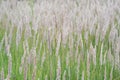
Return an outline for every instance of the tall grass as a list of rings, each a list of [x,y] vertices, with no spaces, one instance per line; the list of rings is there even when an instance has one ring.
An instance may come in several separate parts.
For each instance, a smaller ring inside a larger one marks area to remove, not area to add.
[[[10,1],[1,1],[0,4],[0,74],[0,80],[58,80],[119,80],[120,78],[120,38],[120,0],[90,0],[92,1],[86,0],[50,0],[22,1],[12,0]]]

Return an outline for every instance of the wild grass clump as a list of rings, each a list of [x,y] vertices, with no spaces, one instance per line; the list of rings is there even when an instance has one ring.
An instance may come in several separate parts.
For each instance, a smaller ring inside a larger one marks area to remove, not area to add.
[[[9,1],[0,1],[0,80],[120,80],[120,45],[120,4],[120,0],[90,0],[92,1],[84,0],[51,0],[21,1],[13,0]]]

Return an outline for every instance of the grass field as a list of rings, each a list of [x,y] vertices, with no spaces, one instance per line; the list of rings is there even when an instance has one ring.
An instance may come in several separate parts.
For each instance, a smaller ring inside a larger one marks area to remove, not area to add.
[[[0,1],[0,74],[0,80],[120,80],[120,0],[91,0],[92,1],[84,0],[42,0],[34,1],[30,0],[26,1],[19,1],[15,0],[7,1]]]

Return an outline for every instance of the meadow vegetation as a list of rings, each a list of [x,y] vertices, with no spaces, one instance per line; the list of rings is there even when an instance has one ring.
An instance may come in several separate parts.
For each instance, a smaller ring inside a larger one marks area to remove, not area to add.
[[[120,0],[38,0],[34,1],[30,0],[26,1],[25,0],[21,1],[15,0],[0,1],[0,80],[120,80]]]

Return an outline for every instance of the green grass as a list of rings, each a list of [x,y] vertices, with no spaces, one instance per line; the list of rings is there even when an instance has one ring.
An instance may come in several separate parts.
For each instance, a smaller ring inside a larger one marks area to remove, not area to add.
[[[104,80],[104,76],[105,66],[106,68],[106,79],[109,80],[110,80],[110,73],[112,68],[112,64],[108,61],[110,60],[106,60],[106,64],[100,65],[100,53],[102,43],[103,45],[103,55],[111,48],[108,36],[109,36],[110,29],[108,29],[105,39],[102,42],[99,38],[98,44],[97,46],[95,43],[95,35],[93,34],[89,34],[88,39],[89,40],[85,40],[85,35],[84,29],[82,33],[83,47],[82,47],[80,43],[77,50],[76,47],[77,43],[78,35],[72,35],[74,44],[70,46],[73,48],[71,50],[69,44],[69,43],[71,40],[69,38],[66,45],[60,44],[59,54],[61,62],[61,79],[62,79],[64,71],[66,71],[66,80],[76,80],[77,78],[77,69],[76,69],[78,64],[76,60],[77,60],[75,56],[76,55],[76,51],[78,50],[78,55],[80,55],[80,66],[78,76],[79,74],[79,80],[81,80],[82,76],[82,72],[84,69],[84,79],[87,80],[88,75],[87,70],[87,51],[89,51],[90,46],[91,42],[94,47],[96,45],[96,61],[97,62],[96,67],[93,63],[91,59],[90,62],[90,80]],[[38,45],[36,50],[37,52],[37,63],[36,80],[39,78],[40,80],[44,80],[47,74],[48,80],[56,80],[56,76],[57,64],[58,56],[56,56],[56,49],[57,43],[56,39],[54,39],[51,45],[51,50],[48,47],[47,40],[43,40],[42,31],[41,31]],[[15,42],[16,40],[16,29],[13,30],[13,34],[12,41],[10,50],[12,57],[12,69],[11,80],[23,80],[24,78],[24,70],[20,75],[19,68],[21,63],[21,59],[24,53],[23,44],[24,40],[24,30],[23,33],[22,39],[20,42],[18,48],[17,47]],[[5,77],[7,76],[8,72],[8,58],[5,52],[5,47],[3,43],[3,46],[0,52],[0,72],[3,67],[4,69],[4,73]],[[27,68],[28,70],[27,78],[28,80],[32,80],[32,74],[34,65],[29,63]],[[120,71],[115,68],[113,68],[113,80],[120,80],[119,74],[120,76]],[[0,28],[0,41],[1,41],[5,33],[5,29],[1,27]],[[32,37],[28,39],[29,48],[30,50],[33,46],[33,37]],[[42,67],[41,65],[42,57],[45,53],[45,60],[44,62]],[[67,53],[70,57],[69,58],[69,63],[67,67],[66,62],[66,61]],[[42,44],[42,45],[40,49],[40,44]],[[50,56],[50,50],[52,53]],[[72,53],[72,56],[69,55]]]
[[[109,55],[108,51],[110,50],[114,58],[115,50],[112,48],[114,45],[109,39],[110,32],[113,26],[109,25],[109,27],[106,32],[105,36],[103,40],[101,40],[101,33],[99,33],[98,38],[98,42],[96,38],[97,31],[95,31],[92,35],[88,30],[88,34],[87,38],[89,38],[87,40],[85,36],[87,31],[83,29],[80,33],[75,34],[75,32],[70,33],[66,38],[68,43],[64,44],[61,42],[57,57],[56,54],[57,40],[59,33],[63,33],[61,28],[56,27],[54,31],[55,33],[53,39],[50,43],[52,44],[50,45],[48,44],[49,40],[44,37],[44,34],[50,37],[52,36],[50,35],[52,31],[48,31],[47,27],[41,26],[43,27],[39,29],[37,34],[35,34],[34,30],[30,31],[32,32],[32,37],[27,38],[29,49],[29,53],[24,57],[26,58],[33,53],[30,52],[33,47],[36,47],[36,67],[37,65],[35,80],[43,80],[47,77],[48,80],[56,80],[57,77],[58,59],[60,56],[60,65],[61,69],[60,74],[60,80],[63,80],[64,73],[66,70],[65,80],[77,80],[78,76],[78,80],[82,80],[82,73],[84,70],[84,80],[88,80],[88,76],[89,76],[89,80],[104,80],[105,75],[105,67],[106,69],[106,80],[110,80],[111,75],[110,77],[111,70],[113,67],[113,71],[112,76],[113,76],[112,80],[120,80],[120,72],[119,68],[116,67],[116,65],[112,65],[115,63],[110,62],[108,58],[107,59],[107,55]],[[22,73],[20,73],[21,60],[24,54],[24,44],[26,39],[24,33],[25,35],[25,28],[22,32],[22,37],[17,47],[16,44],[16,39],[17,29],[18,28],[14,27],[12,33],[12,40],[10,46],[10,51],[12,58],[12,71],[10,80],[24,80],[24,74],[25,70],[24,69],[25,65],[23,65]],[[0,51],[0,73],[3,68],[4,70],[4,77],[6,78],[8,74],[8,59],[9,61],[7,54],[5,50],[5,41],[4,41]],[[12,23],[13,22],[8,22],[7,18],[7,14],[4,14],[4,16],[1,21],[0,24],[0,44],[5,34],[5,32],[7,32],[7,36],[9,35]],[[32,76],[34,68],[34,67],[33,63],[28,64],[28,60],[25,60],[27,67],[27,80],[32,80],[33,76]],[[28,0],[28,3],[31,9],[32,14],[32,18],[35,16],[34,7],[34,0]],[[93,57],[91,54],[94,53],[90,51],[91,47],[91,44],[93,48],[96,48],[96,66],[93,61]],[[116,18],[113,24],[117,26],[116,28],[118,32],[117,38],[118,37],[120,36],[120,26]],[[106,60],[105,64],[100,65],[100,60],[101,48],[103,44],[102,53],[102,61],[104,61],[104,56],[106,53]],[[87,68],[88,62],[87,57],[89,53],[90,57],[89,61],[90,65],[90,71],[89,69],[90,76],[88,75]],[[32,28],[33,24],[32,20],[29,22],[30,28]],[[45,55],[45,60],[42,66],[41,63],[42,65],[42,60],[44,55]],[[76,14],[74,14],[76,18],[77,16],[81,18],[79,13]],[[98,28],[97,23],[94,25],[96,30]],[[79,6],[79,2],[76,2],[77,6]],[[38,40],[38,44],[36,46],[35,44]],[[26,27],[25,23],[22,27]],[[37,38],[38,34],[40,36],[37,40]],[[56,12],[58,11],[55,11],[55,18],[56,16]],[[98,12],[98,14],[94,15],[100,16]],[[101,4],[97,7],[100,8]],[[104,7],[108,10],[107,6]],[[50,34],[45,34],[44,32],[48,33]],[[66,64],[67,62],[67,58],[68,60],[68,64]],[[1,3],[3,1],[0,1],[0,5]],[[54,14],[54,8],[53,10],[52,8],[53,12]],[[6,31],[6,26],[8,27]],[[1,74],[0,76],[0,80],[1,80]],[[33,55],[30,57],[33,58]],[[97,13],[97,9],[95,12]],[[78,67],[79,64],[79,69]]]

